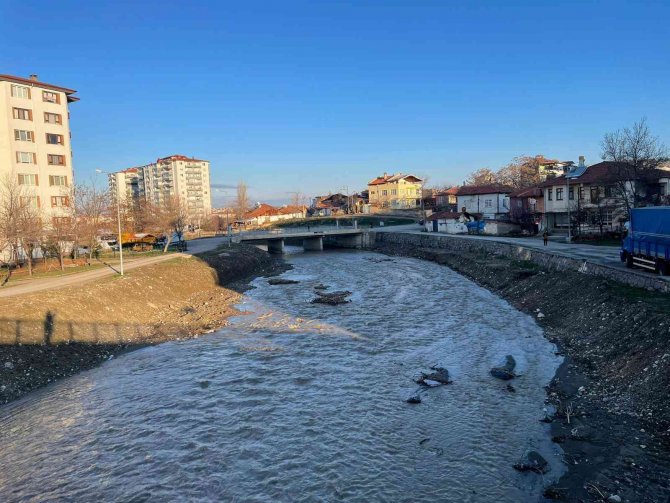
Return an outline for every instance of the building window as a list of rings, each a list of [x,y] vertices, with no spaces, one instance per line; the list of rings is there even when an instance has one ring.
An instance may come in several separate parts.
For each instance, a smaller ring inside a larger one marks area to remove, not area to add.
[[[64,143],[63,135],[56,134],[46,133],[46,140],[48,144],[54,144],[63,145]]]
[[[49,186],[67,186],[67,178],[66,176],[54,175],[50,175],[49,178]]]
[[[68,207],[69,205],[69,198],[66,196],[52,196],[51,199],[51,206],[54,207]]]
[[[65,157],[64,155],[60,155],[48,154],[48,164],[51,165],[64,166],[65,164]]]
[[[584,194],[583,187],[579,187],[578,190],[578,196],[580,200],[584,200]]]
[[[591,202],[596,203],[599,201],[599,187],[595,186],[597,187],[591,187],[590,190],[590,196]]]
[[[563,188],[557,188],[556,191],[556,200],[558,201],[562,201],[563,199]]]
[[[388,194],[388,190],[382,190],[382,196],[387,196]]]
[[[30,99],[31,95],[30,94],[30,89],[29,87],[13,84],[11,87],[11,93],[12,97],[14,97]]]
[[[18,163],[27,164],[36,164],[36,154],[31,152],[16,152],[16,158]]]
[[[484,203],[485,208],[492,208],[492,201],[491,199],[487,199],[484,201],[485,205]]]
[[[549,188],[547,191],[548,196],[548,200],[551,201],[552,201],[552,197],[553,189]]]
[[[45,112],[44,115],[44,119],[46,123],[55,124],[62,124],[62,115],[53,113]]]
[[[38,175],[34,174],[19,174],[18,177],[18,181],[19,185],[23,185],[36,186],[38,185]]]
[[[18,141],[27,141],[34,142],[34,136],[32,131],[22,130],[14,130],[15,136],[15,140]]]
[[[569,200],[574,200],[574,187],[569,187]]]
[[[59,94],[54,92],[48,91],[43,91],[43,101],[46,102],[54,103],[58,104],[60,103],[60,99]]]
[[[13,116],[15,119],[28,120],[32,121],[32,111],[28,109],[16,108],[15,106],[13,109]]]
[[[613,198],[615,194],[615,191],[613,186],[606,186],[604,189],[604,194],[606,198]]]
[[[397,189],[391,189],[391,195],[397,195]]]
[[[37,209],[40,208],[40,198],[36,196],[22,196],[21,199],[21,203],[26,206],[29,207]]]
[[[68,217],[53,217],[52,220],[53,225],[57,227],[67,226],[71,223],[71,219]]]

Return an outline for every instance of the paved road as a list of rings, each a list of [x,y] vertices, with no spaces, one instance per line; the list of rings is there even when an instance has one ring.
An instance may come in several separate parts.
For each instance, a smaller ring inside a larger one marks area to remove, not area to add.
[[[20,295],[81,284],[118,274],[115,270],[106,267],[101,269],[55,277],[31,280],[27,280],[23,283],[0,288],[0,298]],[[192,240],[188,242],[189,251],[178,254],[173,253],[165,255],[134,259],[124,263],[124,272],[133,269],[162,262],[181,256],[188,256],[214,249],[228,240],[224,237],[215,237]]]
[[[599,246],[577,243],[566,243],[561,241],[551,240],[545,248],[541,237],[525,237],[521,238],[474,235],[448,235],[455,239],[487,240],[517,245],[526,248],[538,249],[555,255],[584,260],[591,263],[601,264],[620,269],[625,269],[632,273],[647,276],[654,274],[640,269],[626,269],[625,264],[620,261],[619,254],[620,246]],[[423,235],[445,235],[443,234],[422,232],[420,226],[418,224],[376,229],[374,231],[389,232],[399,232]],[[670,282],[670,277],[659,277]]]

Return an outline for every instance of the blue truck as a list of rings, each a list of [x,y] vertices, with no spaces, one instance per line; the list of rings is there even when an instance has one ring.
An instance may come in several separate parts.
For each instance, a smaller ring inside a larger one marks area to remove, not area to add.
[[[655,207],[636,208],[631,210],[630,228],[622,243],[620,254],[621,261],[629,268],[637,267],[656,272],[662,275],[670,275],[670,205],[669,206]]]

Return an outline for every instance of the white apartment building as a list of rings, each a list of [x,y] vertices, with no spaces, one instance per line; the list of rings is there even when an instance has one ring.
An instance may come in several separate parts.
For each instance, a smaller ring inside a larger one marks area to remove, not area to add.
[[[108,174],[108,180],[110,192],[113,200],[117,200],[121,203],[130,203],[139,199],[143,192],[143,188],[140,182],[142,169],[140,166],[139,168],[129,168],[125,170]]]
[[[122,202],[131,199],[135,201],[144,200],[152,204],[160,206],[164,204],[172,197],[178,197],[186,208],[190,224],[197,225],[202,224],[211,213],[210,165],[209,161],[187,157],[182,155],[173,155],[159,159],[154,163],[113,173],[108,176],[110,190],[113,196]]]
[[[70,206],[69,188],[73,180],[72,156],[68,104],[79,100],[74,94],[74,90],[39,81],[37,75],[31,75],[28,79],[9,75],[0,75],[0,177],[10,176],[20,185],[31,204],[41,209],[46,219],[66,218],[64,208]]]

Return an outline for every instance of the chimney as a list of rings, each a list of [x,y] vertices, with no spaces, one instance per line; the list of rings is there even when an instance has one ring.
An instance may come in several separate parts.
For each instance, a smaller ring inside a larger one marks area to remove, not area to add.
[[[38,81],[38,75],[36,74],[32,74],[30,75],[29,76],[29,80],[36,82]]]
[[[579,167],[581,168],[585,167],[585,158],[582,154],[582,156],[579,156]]]
[[[387,172],[384,172],[383,177],[384,179],[388,178]]]

